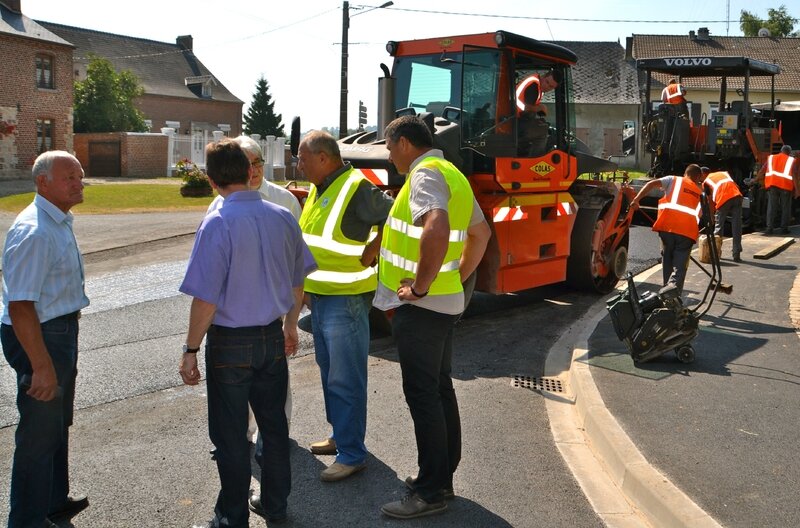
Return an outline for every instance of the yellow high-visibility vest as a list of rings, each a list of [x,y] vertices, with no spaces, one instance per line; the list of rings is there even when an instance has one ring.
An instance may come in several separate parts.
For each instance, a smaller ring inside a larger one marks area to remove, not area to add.
[[[312,186],[299,220],[304,239],[317,263],[318,269],[307,276],[304,282],[304,291],[324,295],[352,295],[374,291],[377,286],[377,273],[375,268],[362,266],[360,259],[368,241],[352,240],[344,235],[341,229],[341,222],[348,205],[364,177],[359,170],[351,168],[336,179],[319,197],[316,186]]]
[[[450,191],[450,197],[448,203],[448,213],[450,228],[448,247],[443,263],[429,290],[429,295],[444,295],[457,293],[463,291],[459,270],[459,266],[472,214],[474,197],[470,185],[464,176],[454,165],[443,159],[431,156],[423,159],[408,176],[391,209],[384,230],[380,253],[379,272],[379,281],[390,290],[395,290],[399,287],[401,279],[415,277],[417,273],[422,227],[414,226],[410,206],[410,182],[415,171],[421,168],[433,168],[438,170],[444,177]]]

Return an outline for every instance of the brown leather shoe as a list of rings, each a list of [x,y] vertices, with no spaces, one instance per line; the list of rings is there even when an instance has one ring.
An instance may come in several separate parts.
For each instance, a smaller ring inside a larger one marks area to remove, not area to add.
[[[452,487],[446,487],[442,489],[442,491],[444,500],[453,500],[455,497],[454,491]],[[417,477],[413,476],[410,476],[405,479],[405,484],[409,490],[414,491]]]
[[[310,444],[310,450],[313,454],[318,455],[337,455],[337,450],[335,440],[332,438],[328,438],[322,441],[316,442]]]
[[[366,462],[356,465],[348,465],[335,462],[320,473],[320,477],[323,482],[333,482],[342,480],[364,469],[366,466]]]
[[[415,492],[410,492],[404,499],[386,504],[381,507],[381,512],[390,517],[401,519],[410,519],[442,513],[447,510],[447,504],[443,501],[435,503],[429,503],[425,501]]]

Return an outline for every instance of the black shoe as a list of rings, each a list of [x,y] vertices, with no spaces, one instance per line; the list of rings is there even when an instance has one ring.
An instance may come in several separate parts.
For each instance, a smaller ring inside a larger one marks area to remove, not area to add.
[[[450,487],[446,487],[442,489],[443,497],[444,500],[454,500],[455,496],[452,486]],[[416,489],[414,488],[416,481],[416,477],[410,476],[405,479],[405,483],[408,489],[413,491]]]
[[[781,234],[790,234],[790,230],[787,228],[781,228],[780,231]]]
[[[248,503],[249,509],[254,513],[266,519],[269,524],[281,524],[287,521],[287,517],[285,514],[281,516],[268,516],[263,508],[261,504],[260,496],[256,493],[253,493],[250,497]]]
[[[68,496],[66,502],[59,507],[53,509],[48,515],[48,519],[54,522],[63,519],[71,518],[88,507],[89,505],[88,497],[84,495],[78,496]]]
[[[771,235],[773,233],[773,229],[772,228],[768,228],[765,230],[765,234],[767,235]]]
[[[741,255],[734,255],[733,257],[733,261],[737,263],[743,262],[740,256]]]

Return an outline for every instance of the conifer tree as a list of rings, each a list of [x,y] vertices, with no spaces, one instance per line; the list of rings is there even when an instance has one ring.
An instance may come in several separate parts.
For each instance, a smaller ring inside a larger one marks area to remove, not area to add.
[[[284,136],[284,132],[281,115],[274,112],[274,102],[269,92],[269,86],[263,75],[258,80],[256,86],[256,90],[249,108],[246,114],[243,118],[244,124],[244,132],[247,134],[259,134],[263,137],[270,135],[278,137]]]

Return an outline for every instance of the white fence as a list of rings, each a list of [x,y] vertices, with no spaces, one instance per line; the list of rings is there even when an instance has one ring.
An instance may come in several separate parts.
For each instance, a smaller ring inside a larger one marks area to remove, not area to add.
[[[190,160],[201,169],[205,169],[205,146],[211,141],[220,141],[224,136],[222,131],[214,131],[211,138],[206,130],[197,130],[191,135],[184,135],[176,134],[173,128],[162,128],[161,132],[168,136],[168,155],[169,165],[167,169],[167,174],[172,175],[177,163],[184,159]],[[284,169],[281,173],[285,173],[285,152],[289,148],[284,137],[267,136],[264,140],[257,134],[252,134],[250,137],[258,142],[263,150],[265,178],[274,181],[276,169]]]

